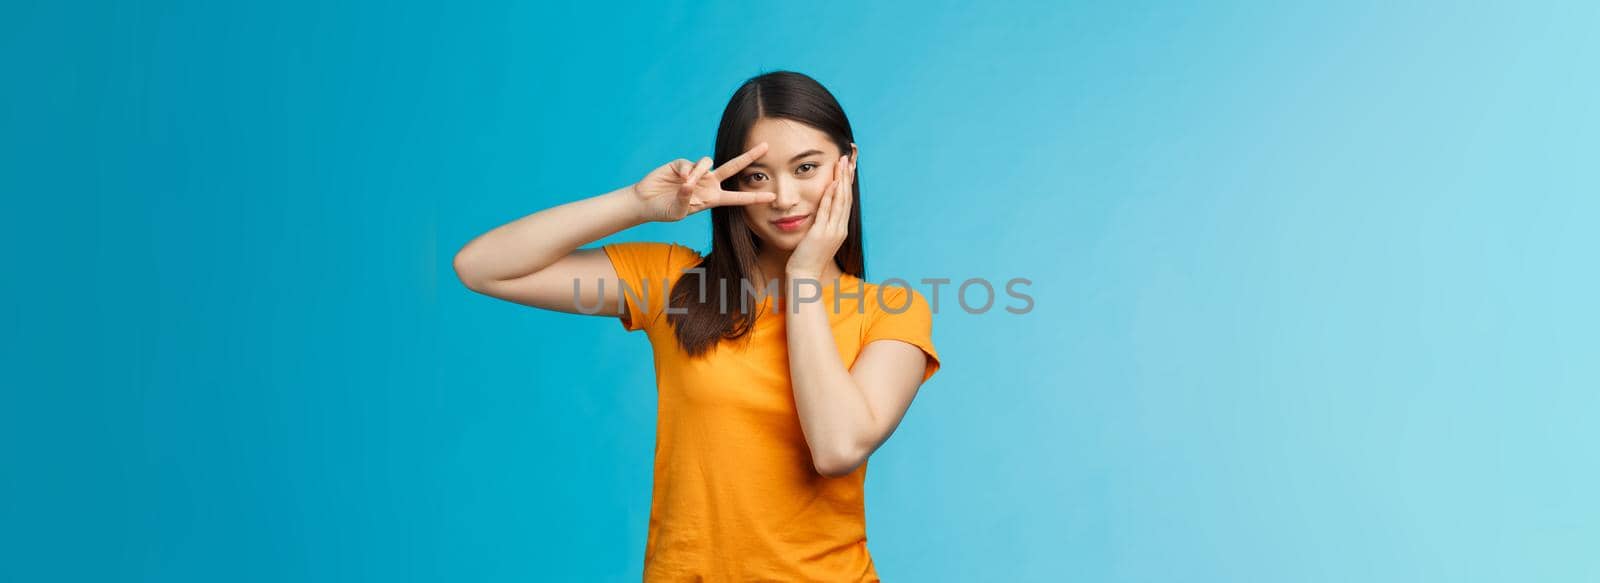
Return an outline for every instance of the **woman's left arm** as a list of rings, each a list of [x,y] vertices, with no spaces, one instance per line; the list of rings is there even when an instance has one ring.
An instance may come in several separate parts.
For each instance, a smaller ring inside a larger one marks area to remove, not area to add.
[[[847,475],[861,465],[892,433],[902,419],[923,381],[927,357],[919,347],[897,340],[876,340],[864,346],[853,367],[847,370],[838,351],[829,323],[826,301],[794,302],[792,308],[786,311],[786,320],[790,373],[798,416],[817,472],[830,477]]]
[[[826,188],[812,227],[788,260],[784,283],[789,299],[785,315],[791,381],[799,420],[817,472],[833,478],[851,473],[893,433],[923,381],[927,357],[921,349],[907,342],[886,339],[869,342],[863,347],[852,369],[845,369],[829,324],[827,302],[794,300],[799,283],[823,284],[818,280],[846,237],[851,214],[855,155],[853,151],[835,162],[833,180]]]

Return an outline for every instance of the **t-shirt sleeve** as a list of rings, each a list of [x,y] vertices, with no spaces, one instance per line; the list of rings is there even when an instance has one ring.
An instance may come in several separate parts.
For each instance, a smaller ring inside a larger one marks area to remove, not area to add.
[[[920,348],[928,356],[922,381],[926,382],[940,367],[939,357],[932,342],[932,311],[922,295],[914,290],[899,286],[881,287],[882,302],[878,302],[877,294],[869,294],[867,300],[870,305],[876,302],[862,347],[875,340],[890,339],[904,341]]]
[[[608,298],[619,293],[627,306],[627,315],[619,315],[620,324],[628,331],[641,330],[651,325],[661,317],[672,286],[685,270],[699,264],[702,258],[696,251],[683,245],[655,242],[625,242],[605,245],[601,247],[608,257],[622,285],[622,289],[604,291]]]

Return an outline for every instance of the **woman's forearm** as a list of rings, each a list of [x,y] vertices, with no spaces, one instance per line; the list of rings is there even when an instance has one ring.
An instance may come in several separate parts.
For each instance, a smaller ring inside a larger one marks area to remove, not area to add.
[[[822,474],[832,476],[847,474],[859,466],[867,454],[867,440],[863,437],[875,423],[869,404],[840,357],[829,323],[826,303],[822,301],[797,302],[791,297],[786,302],[785,314],[790,373],[798,416],[816,468]],[[786,281],[786,290],[793,290],[792,284]]]
[[[464,281],[494,281],[518,278],[543,269],[581,246],[645,222],[641,217],[641,206],[630,185],[614,191],[542,210],[497,227],[473,239],[458,252],[455,261],[457,272]]]

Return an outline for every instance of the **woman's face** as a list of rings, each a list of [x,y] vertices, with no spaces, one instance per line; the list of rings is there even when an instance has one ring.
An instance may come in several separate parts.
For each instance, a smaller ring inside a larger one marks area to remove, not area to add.
[[[769,144],[766,153],[743,170],[736,178],[738,190],[775,192],[777,196],[773,202],[743,206],[746,224],[765,244],[788,252],[796,248],[814,221],[817,208],[843,153],[825,133],[803,123],[791,120],[765,117],[758,120],[751,130],[743,151],[763,142]],[[795,222],[778,223],[780,218],[804,217]]]

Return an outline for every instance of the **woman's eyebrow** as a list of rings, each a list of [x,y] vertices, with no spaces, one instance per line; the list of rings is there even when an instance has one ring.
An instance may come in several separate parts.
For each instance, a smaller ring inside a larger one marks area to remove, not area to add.
[[[811,149],[796,155],[790,159],[790,163],[794,163],[802,158],[813,155],[817,155],[823,153],[819,150],[815,149]]]
[[[822,154],[822,151],[816,149],[812,149],[800,153],[789,159],[791,164],[805,157],[815,155]],[[765,168],[766,166],[758,162],[753,162],[746,167],[760,167]]]

